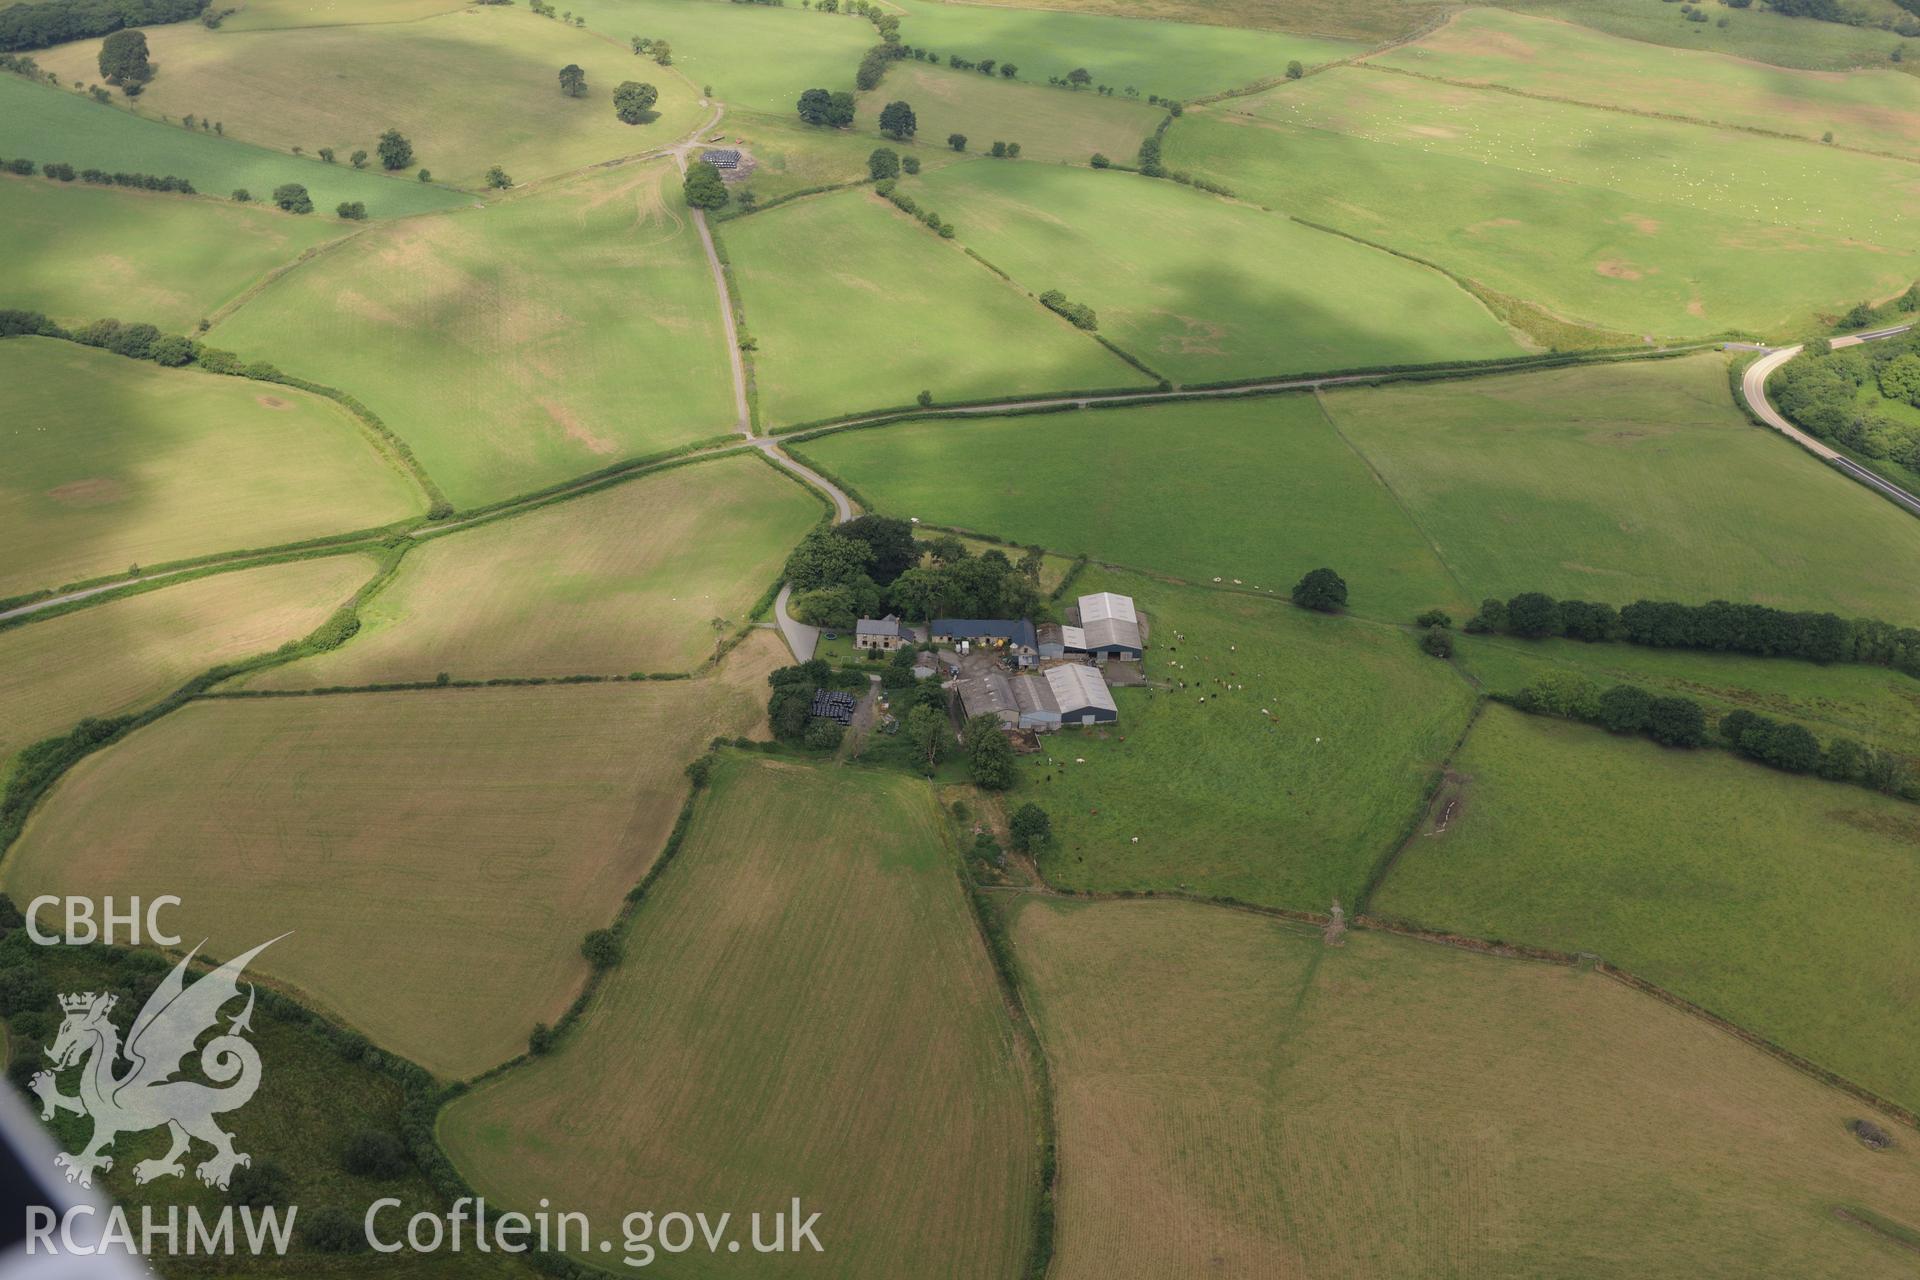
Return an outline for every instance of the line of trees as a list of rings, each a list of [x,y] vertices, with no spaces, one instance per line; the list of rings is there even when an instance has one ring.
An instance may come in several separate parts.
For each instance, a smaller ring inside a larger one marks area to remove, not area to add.
[[[77,169],[63,162],[48,162],[42,166],[26,158],[0,159],[0,169],[21,176],[32,176],[37,170],[50,180],[70,182],[76,179],[97,185],[110,185],[136,189],[192,195],[197,193],[190,180],[169,175],[161,176],[141,173],[109,172],[95,168]]]
[[[1502,633],[1526,639],[1565,637],[1590,642],[1622,642],[1657,648],[1688,649],[1801,659],[1821,663],[1848,662],[1885,666],[1920,677],[1920,628],[1898,626],[1875,619],[1845,619],[1829,612],[1793,612],[1760,605],[1715,601],[1700,605],[1641,600],[1617,610],[1609,604],[1557,599],[1540,592],[1523,592],[1504,601],[1488,598],[1465,628],[1472,633]]]
[[[38,3],[22,3],[0,9],[0,51],[35,49],[106,34],[134,26],[170,24],[199,17],[210,0],[42,0]]]
[[[1088,304],[1072,302],[1058,288],[1042,292],[1038,299],[1042,305],[1067,319],[1078,328],[1089,331],[1097,331],[1097,316]]]
[[[1740,709],[1721,716],[1710,735],[1705,707],[1693,699],[1678,695],[1660,696],[1634,685],[1616,684],[1603,688],[1584,676],[1566,671],[1542,675],[1506,701],[1524,712],[1583,721],[1617,734],[1644,736],[1672,748],[1698,748],[1716,740],[1737,754],[1786,772],[1806,774],[1867,787],[1902,798],[1920,799],[1912,764],[1903,757],[1841,734],[1823,742],[1804,726]]]

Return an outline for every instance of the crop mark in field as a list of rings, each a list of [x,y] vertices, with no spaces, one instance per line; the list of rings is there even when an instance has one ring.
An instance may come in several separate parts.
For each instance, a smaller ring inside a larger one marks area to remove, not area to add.
[[[93,477],[60,485],[47,491],[47,496],[64,506],[72,508],[90,508],[113,504],[126,497],[125,487],[119,482],[108,477]]]

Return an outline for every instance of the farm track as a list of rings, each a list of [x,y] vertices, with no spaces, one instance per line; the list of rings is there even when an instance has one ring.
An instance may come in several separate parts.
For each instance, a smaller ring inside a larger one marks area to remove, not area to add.
[[[1741,384],[1742,395],[1749,409],[1758,419],[1855,481],[1875,491],[1914,515],[1920,516],[1920,497],[1854,462],[1842,453],[1793,425],[1766,397],[1766,383],[1773,373],[1802,352],[1804,343],[1785,348],[1769,350],[1744,371]],[[1837,349],[1904,334],[1913,327],[1907,324],[1835,339],[1831,345]]]

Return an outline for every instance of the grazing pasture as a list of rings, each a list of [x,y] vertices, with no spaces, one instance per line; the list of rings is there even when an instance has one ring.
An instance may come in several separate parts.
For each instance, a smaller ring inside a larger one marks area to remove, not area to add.
[[[1143,671],[1159,687],[1116,689],[1120,720],[1109,730],[1063,732],[1044,741],[1042,753],[1020,759],[1014,804],[1034,801],[1051,813],[1057,840],[1039,857],[1042,872],[1056,886],[1093,890],[1185,890],[1298,909],[1325,911],[1336,897],[1350,908],[1374,866],[1397,844],[1420,810],[1425,788],[1469,721],[1473,692],[1447,665],[1424,656],[1402,631],[1350,619],[1324,617],[1284,603],[1119,574],[1084,573],[1075,590],[1113,589],[1133,596],[1152,627]]]
[[[1017,1273],[1030,1236],[1036,1153],[1027,1066],[958,883],[939,811],[926,784],[878,770],[819,768],[735,757],[721,761],[675,862],[657,882],[626,932],[624,953],[569,1037],[549,1056],[507,1073],[454,1101],[442,1114],[438,1134],[460,1171],[494,1203],[530,1207],[545,1196],[611,1222],[635,1204],[697,1203],[736,1216],[785,1208],[793,1196],[818,1213],[824,1250],[770,1258],[697,1251],[676,1258],[676,1271],[699,1276],[780,1275],[1001,1277]]]
[[[1492,358],[1522,354],[1519,345],[1483,305],[1441,273],[1286,219],[1171,183],[1128,174],[984,160],[943,170],[906,187],[955,221],[960,239],[1035,293],[1055,288],[1095,309],[1101,334],[1183,385],[1298,372]]]
[[[1025,897],[1009,905],[1015,951],[1053,1067],[1061,1162],[1054,1274],[1065,1280],[1139,1280],[1176,1275],[1530,1276],[1760,1274],[1898,1276],[1911,1272],[1911,1253],[1834,1214],[1843,1205],[1913,1226],[1920,1165],[1910,1143],[1870,1152],[1845,1129],[1861,1105],[1695,1019],[1594,973],[1482,956],[1363,932],[1330,949],[1312,932],[1269,919],[1181,902],[1067,903]]]
[[[1506,8],[1583,25],[1627,40],[1691,50],[1704,50],[1784,67],[1825,71],[1891,67],[1889,56],[1893,49],[1913,44],[1884,30],[1782,15],[1756,5],[1727,17],[1727,24],[1693,22],[1666,0],[1507,0]]]
[[[93,102],[81,92],[69,91],[9,74],[0,74],[0,155],[72,164],[76,169],[93,168],[187,178],[205,199],[226,201],[234,189],[247,188],[255,201],[264,201],[278,185],[297,182],[307,187],[316,211],[306,219],[339,229],[331,211],[342,201],[361,201],[372,218],[394,217],[471,203],[471,197],[445,188],[381,174],[376,169],[356,170],[346,163],[329,165],[314,157],[297,157],[175,124],[164,124]],[[193,198],[171,194],[153,194],[152,200],[186,202]]]
[[[183,115],[222,122],[225,137],[279,150],[332,148],[342,168],[356,149],[368,151],[368,173],[381,172],[376,142],[383,131],[395,126],[411,141],[415,158],[402,177],[424,166],[440,182],[479,189],[490,166],[498,164],[520,182],[675,143],[705,117],[695,85],[589,33],[514,8],[482,7],[427,20],[239,34],[191,22],[152,27],[146,34],[154,61],[164,69],[138,98],[115,103],[177,127]],[[37,61],[66,81],[96,78],[99,40],[85,40],[36,55]],[[627,78],[655,84],[660,93],[655,120],[636,127],[616,118],[610,95]],[[568,63],[582,66],[589,86],[584,97],[568,97],[558,87],[557,70]]]
[[[7,229],[9,249],[4,290],[7,306],[43,311],[59,322],[74,324],[111,316],[185,334],[272,269],[343,233],[340,225],[329,219],[291,217],[274,211],[161,194],[50,181],[37,177],[0,177],[0,221]]]
[[[0,630],[0,765],[30,743],[69,730],[83,718],[113,716],[141,710],[213,666],[272,651],[311,632],[373,575],[374,563],[364,555],[345,555],[218,574]]]
[[[1678,359],[1584,367],[1439,383],[1330,391],[1324,401],[1334,423],[1382,476],[1471,596],[1510,596],[1526,590],[1624,605],[1640,597],[1698,602],[1717,598],[1920,623],[1910,568],[1920,554],[1920,522],[1767,431],[1751,426],[1730,402],[1724,357],[1708,354]]]
[[[1176,403],[1051,415],[919,422],[829,435],[798,447],[881,511],[1203,582],[1218,578],[1284,597],[1304,571],[1334,564],[1349,582],[1353,612],[1400,622],[1429,607],[1463,610],[1472,598],[1451,581],[1429,545],[1357,454],[1336,435],[1310,394],[1244,399]],[[1100,500],[1086,504],[1060,499],[1083,485],[1097,486]]]
[[[1462,802],[1444,835],[1415,837],[1374,902],[1375,912],[1450,931],[1581,952],[1593,952],[1906,1107],[1920,1103],[1920,1068],[1911,1051],[1920,1020],[1910,994],[1920,970],[1920,944],[1909,924],[1920,901],[1920,871],[1914,860],[1920,825],[1914,806],[1850,785],[1779,773],[1719,750],[1677,751],[1581,725],[1489,706],[1452,766],[1465,779]]]
[[[1563,320],[1661,338],[1711,335],[1732,330],[1793,333],[1861,298],[1890,298],[1920,274],[1920,256],[1888,221],[1914,201],[1905,163],[1708,127],[1647,119],[1374,71],[1341,69],[1261,95],[1187,113],[1166,136],[1165,163],[1224,183],[1242,197],[1428,260],[1494,291],[1532,301]],[[1835,189],[1858,190],[1865,209],[1819,197]]]
[[[1119,97],[1131,86],[1142,101],[1151,96],[1182,100],[1236,88],[1279,76],[1293,59],[1309,67],[1365,51],[1359,41],[1314,38],[1177,21],[1148,21],[1077,11],[1071,6],[1024,8],[946,3],[941,0],[893,0],[902,11],[902,38],[907,44],[935,51],[943,61],[951,54],[976,62],[988,58],[1017,65],[1020,80],[1042,85],[1079,67],[1090,71],[1093,85],[1109,85]]]
[[[384,23],[407,23],[468,8],[468,0],[249,0],[223,20],[219,29],[228,33],[262,30]]]
[[[988,153],[994,140],[1021,143],[1021,162],[1054,161],[1085,165],[1096,151],[1128,163],[1163,117],[1158,109],[1121,99],[1051,89],[910,61],[896,62],[879,89],[860,95],[856,126],[869,134],[878,134],[878,116],[886,103],[904,99],[915,109],[917,127],[915,152],[934,162],[953,157],[947,139],[953,132],[967,136],[969,153]]]
[[[755,458],[742,456],[682,467],[519,516],[434,538],[411,554],[393,580],[361,610],[361,632],[339,649],[258,674],[248,688],[304,688],[434,680],[441,671],[460,679],[683,671],[697,667],[745,622],[745,614],[779,576],[788,551],[822,514],[820,504],[796,483]]]
[[[1564,639],[1531,641],[1505,635],[1457,636],[1456,660],[1491,692],[1513,695],[1548,672],[1573,671],[1600,684],[1631,683],[1660,694],[1672,693],[1697,699],[1715,716],[1740,709],[1799,722],[1824,739],[1837,732],[1920,760],[1920,680],[1883,668],[1845,664],[1823,666],[1806,662],[1694,651],[1653,649],[1627,644],[1594,644]]]
[[[1369,0],[1356,4],[1335,4],[1325,0],[1051,0],[1046,7],[1078,14],[1099,14],[1172,23],[1208,24],[1248,31],[1266,30],[1354,40],[1369,44],[1405,35],[1441,10],[1427,0]],[[997,2],[982,8],[1024,7]]]
[[[757,347],[753,359],[761,412],[768,425],[788,425],[909,403],[925,388],[939,401],[1144,384],[1144,376],[920,224],[868,191],[850,191],[801,201],[727,224],[724,238],[741,304]],[[836,246],[833,254],[818,252],[823,243]]]
[[[791,119],[800,93],[810,87],[852,91],[856,69],[865,51],[879,41],[871,22],[850,12],[831,14],[794,5],[722,4],[715,0],[581,0],[572,10],[586,19],[590,30],[625,48],[632,36],[664,40],[671,46],[672,68],[696,86],[710,85],[731,110],[746,110]],[[636,69],[655,71],[654,61],[643,56],[631,59]]]
[[[282,544],[391,523],[420,513],[425,502],[409,479],[377,453],[357,421],[331,401],[289,388],[186,370],[172,370],[59,340],[35,337],[0,341],[0,384],[8,388],[9,413],[0,426],[0,450],[10,461],[0,476],[0,598],[199,555]]]
[[[1920,77],[1901,73],[1894,64],[1873,72],[1791,74],[1741,58],[1658,47],[1612,37],[1582,26],[1487,8],[1467,9],[1435,33],[1369,58],[1368,63],[1469,84],[1492,86],[1635,112],[1682,116],[1732,127],[1794,134],[1815,143],[1827,132],[1841,145],[1909,156],[1920,155]]]
[[[459,507],[492,501],[732,430],[734,415],[721,319],[713,285],[670,161],[613,168],[488,208],[378,227],[281,279],[215,326],[210,341],[352,391],[412,446],[422,464]]]
[[[255,966],[375,1040],[445,1078],[466,1078],[520,1052],[534,1023],[558,1018],[586,975],[581,936],[612,921],[621,899],[656,859],[687,791],[682,769],[713,736],[753,732],[764,723],[765,675],[784,653],[770,636],[754,635],[716,675],[701,680],[194,702],[82,762],[57,784],[0,870],[0,886],[21,902],[39,893],[178,894],[178,930],[222,957],[291,929]]]

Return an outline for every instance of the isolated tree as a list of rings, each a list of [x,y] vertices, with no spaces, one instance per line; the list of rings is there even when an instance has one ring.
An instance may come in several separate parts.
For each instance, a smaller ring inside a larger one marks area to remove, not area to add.
[[[307,189],[300,183],[287,183],[276,187],[272,194],[273,203],[282,210],[297,214],[312,213],[313,205]]]
[[[1029,852],[1050,842],[1052,837],[1050,818],[1046,811],[1036,804],[1028,802],[1015,811],[1009,822],[1009,833],[1013,846],[1020,851]]]
[[[1010,142],[1006,144],[1006,151],[1005,153],[1007,158],[1018,158],[1021,153],[1021,144],[1017,142]]]
[[[335,152],[333,148],[327,147],[323,147],[318,149],[317,153],[323,162],[331,164],[335,162]],[[188,127],[192,127],[189,123]]]
[[[614,92],[613,100],[618,118],[629,125],[637,125],[651,118],[651,110],[658,99],[658,89],[650,83],[627,81],[621,83]]]
[[[958,133],[951,133],[947,140],[949,147],[956,152],[962,152],[966,150],[968,140],[966,135]]]
[[[1111,164],[1111,160],[1102,153],[1096,152],[1092,156],[1090,162],[1092,167],[1096,169],[1105,169],[1109,168]]]
[[[1309,572],[1292,588],[1291,601],[1298,606],[1326,613],[1336,612],[1346,604],[1348,597],[1347,584],[1334,570],[1322,567]]]
[[[896,140],[905,140],[911,138],[917,130],[917,121],[911,105],[904,101],[894,101],[884,106],[879,117],[879,128],[883,134]]]
[[[1007,63],[1001,65],[999,69],[1002,77],[1008,79],[1016,78],[1017,72],[1017,66],[1014,64]]]
[[[559,70],[558,77],[560,88],[567,97],[582,97],[587,89],[586,75],[583,69],[576,64],[569,64]]]
[[[368,159],[368,152],[363,149],[357,149],[351,153],[350,162],[355,169],[364,169]]]
[[[949,736],[946,717],[935,708],[922,704],[911,708],[905,720],[904,731],[916,757],[930,774],[946,752]]]
[[[417,180],[422,183],[427,183],[431,181],[431,174],[429,170],[425,168],[420,168],[417,173]]]
[[[413,150],[409,141],[396,129],[390,128],[381,135],[377,144],[377,151],[384,169],[391,171],[402,170],[413,162]]]
[[[651,46],[649,52],[658,65],[667,66],[672,64],[672,52],[669,43],[663,40],[655,40]]]
[[[1066,80],[1069,85],[1074,88],[1083,88],[1093,80],[1089,71],[1084,68],[1076,68],[1068,73]]]
[[[98,64],[102,77],[110,84],[123,87],[143,86],[153,78],[156,69],[149,59],[149,50],[144,31],[123,29],[109,34],[102,43],[98,56]]]
[[[485,176],[486,185],[492,189],[504,189],[512,187],[513,181],[501,166],[495,165],[490,168]]]
[[[917,156],[907,155],[901,158],[902,172],[907,175],[918,175],[921,170],[921,162]]]
[[[1423,629],[1420,638],[1420,644],[1423,651],[1433,657],[1447,660],[1452,656],[1454,648],[1453,632],[1440,626]]]
[[[990,153],[993,157],[1005,157],[1007,154],[1007,144],[1003,141],[996,141],[991,144]]]
[[[1001,728],[1001,723],[995,715],[987,714],[974,717],[967,722],[965,738],[970,776],[975,784],[985,790],[997,791],[1010,789],[1015,781],[1015,760],[1012,748]]]
[[[246,203],[250,202],[252,198],[249,190],[245,188],[236,188],[232,193],[232,198],[235,202],[242,203]]]
[[[683,194],[689,206],[705,210],[717,210],[726,206],[728,194],[718,169],[711,163],[703,160],[689,164],[683,182]]]
[[[365,220],[367,216],[366,206],[363,202],[356,201],[352,202],[340,202],[336,209],[336,213],[339,218],[346,220]]]
[[[1292,60],[1286,66],[1286,77],[1291,80],[1298,80],[1304,76],[1304,66],[1299,60]]]
[[[900,172],[900,166],[898,154],[890,148],[881,147],[871,152],[868,162],[870,177],[876,181],[897,178]]]

